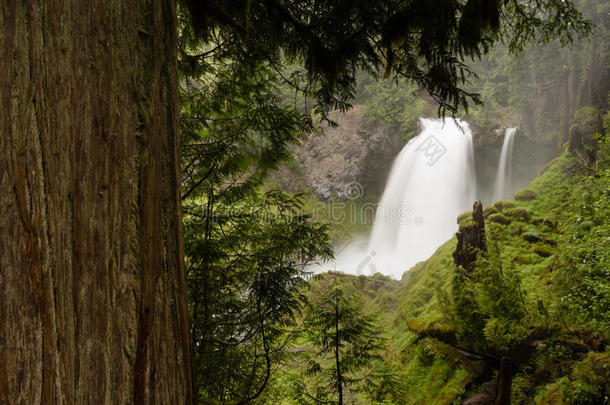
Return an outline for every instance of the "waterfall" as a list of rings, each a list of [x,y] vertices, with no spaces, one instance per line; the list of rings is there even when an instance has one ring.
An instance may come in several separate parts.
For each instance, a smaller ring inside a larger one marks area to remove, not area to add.
[[[349,273],[369,275],[378,272],[400,278],[403,272],[417,263],[430,257],[436,249],[449,239],[457,230],[456,218],[460,213],[471,209],[476,193],[472,138],[470,128],[466,122],[459,120],[420,119],[421,132],[407,143],[395,160],[380,201],[376,208],[374,225],[368,241],[362,240],[354,242],[337,255],[335,269]]]
[[[494,193],[493,197],[495,201],[510,197],[507,195],[510,191],[512,180],[512,155],[514,140],[514,138],[517,128],[505,128],[504,139],[494,185]]]

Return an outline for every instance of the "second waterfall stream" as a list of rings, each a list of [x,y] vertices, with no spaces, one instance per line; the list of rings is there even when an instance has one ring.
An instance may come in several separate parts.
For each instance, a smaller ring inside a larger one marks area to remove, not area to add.
[[[497,171],[494,187],[494,201],[509,197],[512,185],[512,155],[515,135],[517,128],[505,128],[504,139]]]
[[[421,132],[407,143],[395,159],[381,199],[376,208],[374,224],[369,240],[355,241],[337,253],[336,261],[323,270],[333,268],[347,273],[370,275],[376,272],[400,278],[404,272],[420,261],[427,259],[457,231],[456,217],[461,213],[470,209],[476,197],[476,185],[471,130],[466,122],[448,118],[443,121],[439,119],[420,119]]]

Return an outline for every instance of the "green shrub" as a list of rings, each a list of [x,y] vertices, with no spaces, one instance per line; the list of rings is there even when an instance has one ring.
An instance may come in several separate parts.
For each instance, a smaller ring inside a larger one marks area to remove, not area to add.
[[[585,359],[575,365],[570,376],[563,377],[557,381],[554,385],[561,396],[561,403],[585,405],[591,405],[606,404],[610,403],[610,355],[606,353],[590,353]]]
[[[510,402],[512,405],[516,405],[529,404],[528,400],[532,395],[532,389],[534,385],[534,381],[527,375],[522,374],[518,374],[513,378],[511,392],[511,398]]]
[[[514,196],[514,199],[518,201],[528,201],[532,200],[536,198],[536,193],[532,190],[528,188],[526,188],[516,192]]]

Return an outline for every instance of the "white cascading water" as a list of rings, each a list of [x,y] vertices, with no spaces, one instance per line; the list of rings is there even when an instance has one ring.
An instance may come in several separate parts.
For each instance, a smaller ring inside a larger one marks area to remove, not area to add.
[[[470,128],[465,121],[451,119],[420,119],[421,133],[409,141],[394,161],[384,192],[375,214],[375,221],[369,241],[354,241],[337,255],[335,269],[349,273],[370,275],[378,272],[398,278],[407,270],[418,262],[428,258],[457,231],[456,217],[463,212],[471,209],[476,193],[472,138]]]
[[[493,197],[495,201],[509,197],[510,190],[510,186],[512,182],[512,154],[515,135],[517,128],[506,128],[504,134],[504,139],[497,171],[494,187],[494,193]]]

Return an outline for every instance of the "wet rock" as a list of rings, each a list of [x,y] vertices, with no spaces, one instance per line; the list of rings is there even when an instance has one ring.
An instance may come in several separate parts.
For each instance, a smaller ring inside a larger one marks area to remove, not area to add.
[[[482,386],[485,392],[486,393],[492,397],[492,398],[495,397],[497,388],[497,383],[494,381],[488,381],[490,382],[483,383]]]
[[[486,393],[480,393],[462,402],[463,405],[491,405],[493,402],[493,397],[489,395]]]
[[[339,125],[335,127],[324,127],[322,134],[312,136],[303,144],[295,149],[294,153],[300,167],[300,172],[305,182],[319,198],[326,199],[338,197],[340,199],[351,199],[363,196],[376,197],[381,194],[392,163],[392,156],[398,152],[404,142],[385,128],[368,124],[360,107],[356,105],[344,114],[334,114],[330,117]]]
[[[573,125],[569,131],[569,150],[571,153],[579,158],[583,165],[588,166],[594,162],[598,146],[593,136],[587,136],[583,135],[583,131],[579,125]],[[593,135],[595,132],[591,132]]]

